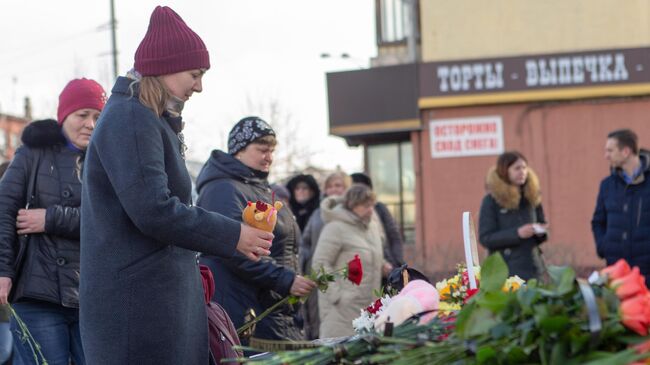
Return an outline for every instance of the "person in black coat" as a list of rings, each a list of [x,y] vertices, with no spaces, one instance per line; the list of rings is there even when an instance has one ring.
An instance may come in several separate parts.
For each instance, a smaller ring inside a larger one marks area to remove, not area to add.
[[[0,302],[7,303],[9,292],[15,310],[26,324],[35,340],[40,344],[43,355],[49,364],[68,364],[71,359],[77,364],[85,364],[79,329],[79,250],[81,187],[80,170],[85,151],[99,115],[104,106],[105,96],[103,88],[94,80],[76,79],[69,82],[59,97],[58,120],[40,120],[27,125],[22,136],[23,146],[19,147],[13,160],[0,183]],[[35,364],[33,348],[17,335],[14,339],[15,357],[25,364]],[[18,235],[29,235],[23,250],[19,248]],[[18,323],[12,318],[11,327],[15,334],[21,333]],[[25,210],[28,196],[33,196],[29,208]],[[35,180],[31,184],[33,170]],[[27,190],[33,184],[32,192]]]
[[[488,173],[486,182],[488,193],[484,198],[481,205],[479,217],[479,239],[482,245],[488,249],[490,254],[500,252],[507,264],[511,276],[517,275],[523,279],[539,278],[545,268],[542,259],[539,245],[547,240],[546,228],[548,227],[541,202],[541,195],[538,177],[528,165],[525,157],[517,151],[506,152],[499,156],[496,166],[491,168]]]
[[[251,308],[257,315],[289,294],[305,296],[315,287],[315,283],[299,275],[297,258],[300,231],[289,208],[284,206],[279,211],[269,258],[253,263],[240,254],[228,259],[206,256],[201,259],[215,273],[216,287],[213,299],[222,305],[231,318],[236,328],[245,324],[245,316]],[[197,181],[198,198],[197,205],[210,211],[214,211],[236,220],[242,220],[242,212],[248,202],[262,201],[271,204],[274,198],[267,179],[272,162],[276,143],[275,132],[266,122],[257,117],[248,117],[239,121],[233,128],[229,135],[228,153],[215,149],[199,174]],[[271,314],[258,323],[250,341],[251,346],[262,350],[263,342],[256,339],[287,340],[300,340],[304,338],[296,305],[285,307]],[[248,339],[242,337],[242,343],[249,343]]]
[[[316,181],[312,175],[304,174],[299,174],[290,179],[287,184],[287,188],[290,193],[290,208],[296,218],[301,232],[304,231],[306,225],[313,212],[319,207],[320,201],[320,190]]]
[[[598,256],[606,260],[607,265],[612,265],[620,259],[625,259],[630,265],[639,267],[641,274],[646,278],[646,284],[650,284],[650,152],[639,148],[638,137],[634,131],[628,129],[614,130],[608,134],[605,149],[605,155],[611,167],[611,174],[601,181],[597,200],[591,224]]]
[[[144,365],[205,365],[211,361],[208,342],[208,325],[197,251],[230,259],[238,251],[253,262],[268,254],[273,234],[243,225],[237,221],[191,205],[192,184],[184,159],[185,148],[182,132],[184,124],[181,115],[184,105],[194,93],[202,92],[202,76],[210,66],[208,52],[203,42],[171,8],[157,6],[152,15],[148,30],[135,55],[135,68],[124,77],[118,78],[95,131],[85,159],[82,201],[81,253],[80,314],[81,334],[88,364],[117,365],[133,364]]]

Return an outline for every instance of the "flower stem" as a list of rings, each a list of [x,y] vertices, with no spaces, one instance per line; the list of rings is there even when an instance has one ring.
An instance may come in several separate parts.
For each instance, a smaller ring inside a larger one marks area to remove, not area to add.
[[[38,343],[33,337],[30,332],[26,324],[22,320],[12,306],[9,304],[8,306],[12,315],[17,323],[21,333],[21,341],[26,341],[30,347],[36,363],[40,365],[48,365],[48,363],[41,351],[40,345]],[[42,361],[43,362],[39,362],[39,354]]]
[[[280,306],[286,304],[292,296],[291,295],[284,298],[265,310],[265,311],[258,316],[252,320],[246,323],[241,327],[237,331],[237,335],[239,336],[245,331],[271,313]]]

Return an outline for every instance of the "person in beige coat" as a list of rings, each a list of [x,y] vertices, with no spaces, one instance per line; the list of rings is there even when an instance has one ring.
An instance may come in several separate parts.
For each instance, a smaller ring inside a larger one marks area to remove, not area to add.
[[[384,264],[381,228],[377,219],[372,219],[375,197],[369,188],[360,184],[355,184],[348,190],[343,198],[337,197],[326,198],[321,204],[321,212],[325,225],[321,233],[313,258],[312,265],[315,271],[322,266],[327,273],[342,268],[358,254],[363,264],[363,278],[359,286],[345,280],[339,280],[331,284],[325,293],[319,292],[318,297],[320,323],[320,338],[326,338],[353,335],[352,321],[359,316],[359,310],[369,305],[373,300],[373,290],[381,287],[382,268]]]

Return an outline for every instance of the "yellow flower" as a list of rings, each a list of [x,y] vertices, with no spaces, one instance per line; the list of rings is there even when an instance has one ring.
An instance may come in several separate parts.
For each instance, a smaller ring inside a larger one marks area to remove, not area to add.
[[[457,311],[461,309],[461,305],[457,303],[448,303],[450,302],[441,301],[439,304],[439,314],[444,315],[450,314],[453,311]]]
[[[505,283],[502,289],[504,292],[517,291],[525,281],[516,275],[508,278]]]

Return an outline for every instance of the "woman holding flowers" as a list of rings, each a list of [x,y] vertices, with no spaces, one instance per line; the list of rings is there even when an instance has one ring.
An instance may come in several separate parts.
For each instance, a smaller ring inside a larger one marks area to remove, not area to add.
[[[325,225],[319,238],[313,258],[312,269],[317,270],[322,266],[327,273],[346,265],[357,254],[363,264],[363,276],[356,286],[348,281],[339,281],[331,283],[326,293],[319,292],[318,303],[319,307],[320,327],[319,336],[323,338],[354,335],[352,322],[359,314],[359,309],[363,308],[373,301],[373,290],[379,288],[381,284],[382,268],[385,262],[383,256],[381,228],[377,220],[371,219],[376,198],[369,187],[359,184],[353,184],[343,197],[327,197],[321,204],[321,212]]]
[[[223,306],[238,329],[244,324],[247,312],[251,309],[258,315],[289,294],[299,297],[307,296],[316,284],[298,274],[298,248],[300,233],[298,226],[289,207],[283,207],[278,211],[270,259],[252,263],[242,253],[226,259],[213,256],[202,257],[202,261],[214,272],[218,286],[213,299]],[[242,221],[242,213],[248,202],[260,201],[271,204],[274,198],[267,178],[270,172],[277,141],[275,132],[261,117],[249,116],[236,123],[229,134],[227,152],[214,150],[197,178],[197,188],[199,195],[197,205],[209,211],[217,212],[238,221]],[[263,340],[300,340],[304,338],[298,316],[298,304],[284,306],[257,323],[250,346],[265,351]],[[248,346],[249,340],[242,338],[242,343]]]
[[[525,280],[538,277],[542,273],[543,267],[539,245],[547,240],[546,230],[547,226],[541,202],[541,193],[537,176],[528,166],[526,158],[520,153],[516,151],[502,153],[498,158],[497,164],[489,170],[486,182],[488,193],[482,201],[479,219],[479,232],[481,244],[489,250],[490,254],[500,252],[507,264],[511,276],[517,275]]]

